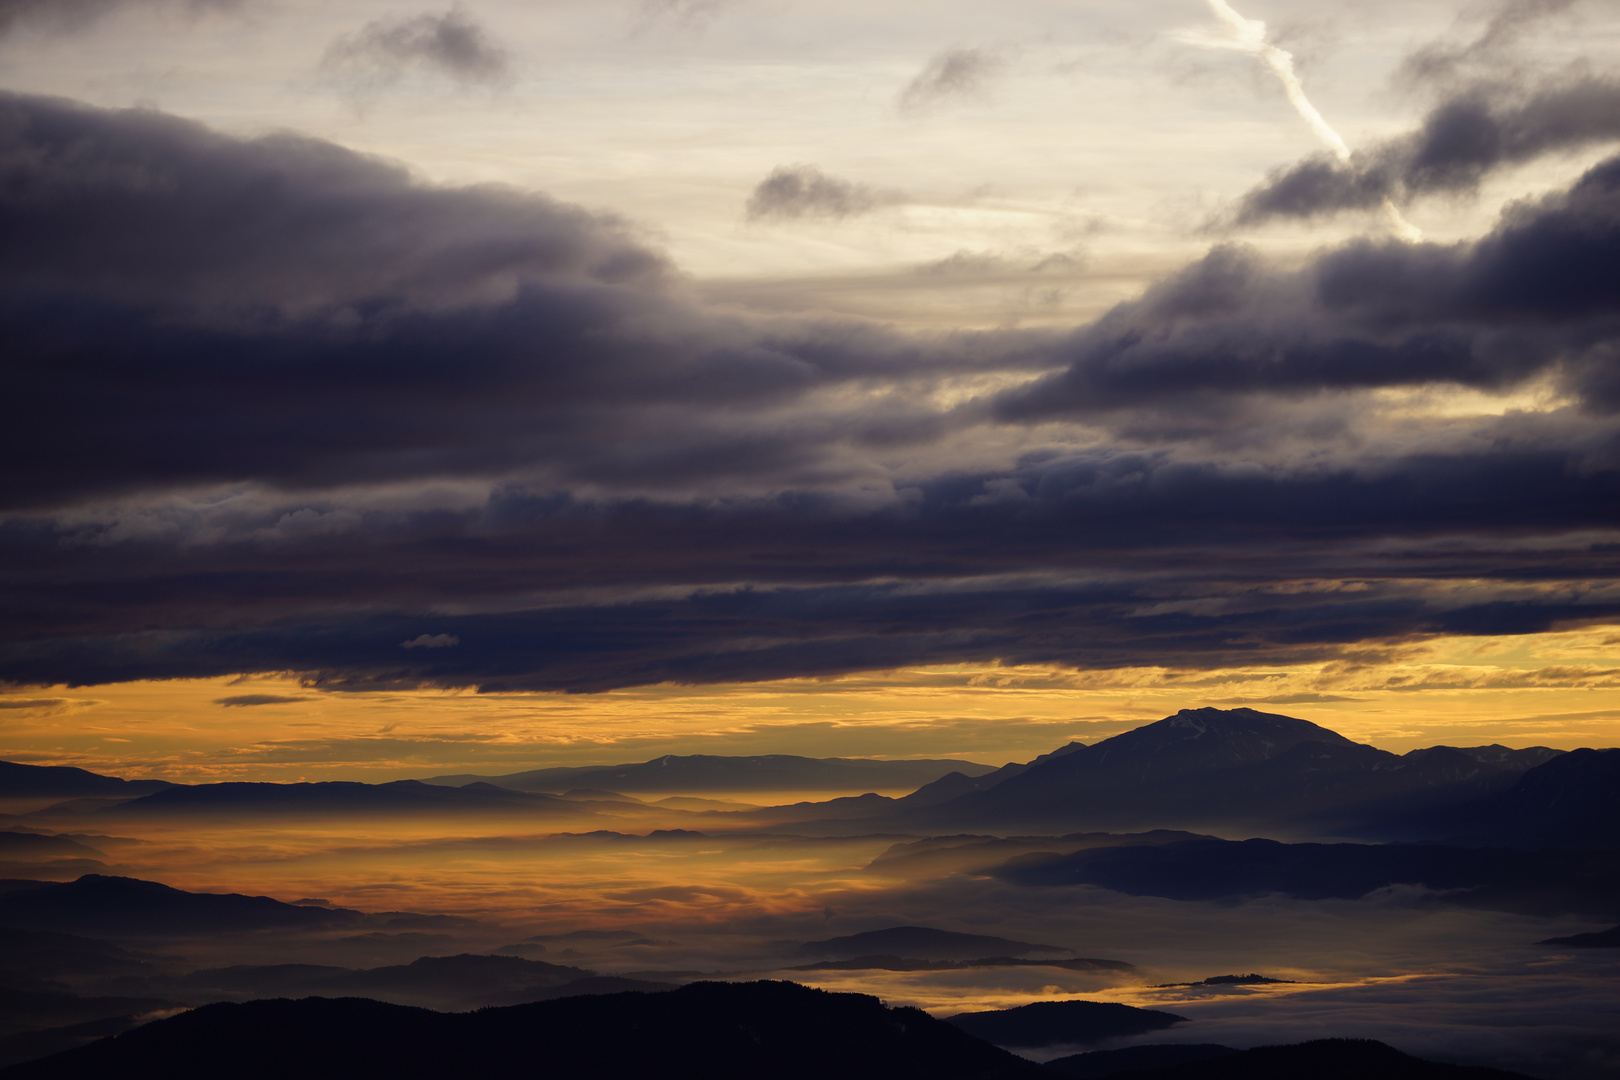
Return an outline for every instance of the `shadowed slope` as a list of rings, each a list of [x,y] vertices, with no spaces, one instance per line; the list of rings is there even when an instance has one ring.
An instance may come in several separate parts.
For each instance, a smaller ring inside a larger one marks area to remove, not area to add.
[[[988,1045],[916,1009],[887,1007],[869,995],[829,993],[779,981],[742,984],[698,983],[666,993],[589,996],[461,1014],[445,1014],[357,999],[278,1000],[208,1006],[98,1043],[3,1072],[4,1080],[149,1080],[262,1080],[351,1080],[355,1077],[438,1080],[448,1076],[573,1077],[658,1077],[670,1080],[768,1077],[786,1080],[994,1080],[1041,1077],[1040,1067]]]
[[[1415,1058],[1378,1041],[1353,1039],[1328,1039],[1283,1046],[1266,1046],[1200,1061],[1131,1073],[1132,1080],[1303,1080],[1490,1080],[1530,1080],[1522,1074],[1493,1068],[1452,1065]]]

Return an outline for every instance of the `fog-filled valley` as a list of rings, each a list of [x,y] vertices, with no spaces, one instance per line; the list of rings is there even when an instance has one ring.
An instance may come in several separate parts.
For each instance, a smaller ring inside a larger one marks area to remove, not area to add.
[[[668,991],[691,982],[774,980],[865,994],[946,1017],[1056,1000],[1110,1003],[1179,1016],[1162,1031],[1114,1027],[1017,1050],[1033,1061],[1161,1043],[1247,1047],[1332,1038],[1376,1039],[1417,1057],[1560,1078],[1609,1076],[1620,1061],[1620,974],[1613,949],[1579,939],[1620,922],[1620,845],[1614,843],[1620,751],[1433,749],[1389,756],[1302,720],[1245,710],[1195,709],[1107,740],[1000,769],[954,761],[855,764],[786,758],[669,759],[617,770],[623,787],[537,791],[531,777],[439,777],[435,783],[134,785],[75,770],[6,765],[0,901],[8,1017],[0,1053],[11,1064],[210,1002],[355,997],[456,1013],[592,994]],[[887,777],[898,765],[932,777],[902,798],[823,786],[817,798],[760,806],[772,786],[800,797],[817,775]],[[1257,769],[1271,778],[1263,801],[1250,797]],[[720,768],[739,777],[736,791],[713,781]]]

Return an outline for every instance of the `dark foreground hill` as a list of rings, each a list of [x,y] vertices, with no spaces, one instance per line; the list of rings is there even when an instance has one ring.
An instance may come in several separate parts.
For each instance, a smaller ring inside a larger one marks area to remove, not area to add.
[[[1085,1070],[1079,1063],[1092,1055],[1082,1055],[1051,1062],[1048,1071],[1072,1080],[1109,1076],[1132,1080],[1531,1080],[1522,1074],[1491,1068],[1453,1065],[1416,1058],[1374,1040],[1329,1039],[1284,1046],[1266,1046],[1234,1053],[1216,1053],[1197,1061],[1127,1072]]]
[[[1088,848],[1066,854],[1030,854],[1012,859],[991,873],[1005,880],[1025,886],[1092,885],[1132,895],[1156,896],[1179,900],[1235,900],[1274,893],[1305,899],[1355,899],[1389,886],[1420,886],[1437,902],[1540,915],[1571,913],[1610,918],[1620,889],[1620,851],[1519,850],[1418,845],[1332,844],[1286,844],[1264,839],[1237,841],[1204,838],[1172,843]]]
[[[912,1008],[889,1008],[868,995],[831,993],[782,982],[696,983],[665,993],[630,993],[580,997],[452,1015],[358,999],[279,1000],[210,1005],[81,1048],[0,1071],[2,1080],[287,1080],[352,1080],[357,1077],[426,1080],[463,1076],[574,1078],[658,1077],[662,1080],[757,1080],[1043,1080],[1041,1068]]]

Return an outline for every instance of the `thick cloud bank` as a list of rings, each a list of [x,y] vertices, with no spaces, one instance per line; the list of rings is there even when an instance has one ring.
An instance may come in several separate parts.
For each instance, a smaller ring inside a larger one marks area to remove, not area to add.
[[[1222,248],[1097,322],[1066,334],[1013,332],[914,338],[864,324],[757,319],[703,307],[629,225],[508,188],[432,188],[392,164],[291,134],[242,142],[151,111],[107,112],[14,94],[0,99],[0,330],[5,338],[0,679],[31,684],[293,669],[322,686],[438,685],[588,689],[670,680],[754,679],[985,658],[1097,667],[1292,662],[1368,654],[1429,633],[1518,633],[1619,615],[1620,520],[1620,159],[1598,166],[1569,190],[1514,209],[1489,236],[1459,246],[1352,244],[1286,273],[1241,249]]]

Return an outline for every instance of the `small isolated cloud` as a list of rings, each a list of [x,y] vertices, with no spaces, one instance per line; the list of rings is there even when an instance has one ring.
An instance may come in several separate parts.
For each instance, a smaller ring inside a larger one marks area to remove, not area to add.
[[[226,707],[249,707],[269,705],[295,703],[310,700],[306,697],[269,694],[246,694],[215,699],[214,704]]]
[[[0,710],[57,710],[72,703],[69,699],[50,698],[46,699],[0,699]]]
[[[801,164],[777,167],[755,187],[746,205],[746,217],[751,220],[815,217],[839,219],[862,215],[903,200],[898,193],[881,191],[868,185],[827,175],[813,165]]]
[[[329,47],[322,62],[322,68],[361,82],[380,84],[395,82],[412,68],[443,76],[465,85],[497,85],[510,79],[510,58],[462,8],[457,7],[444,14],[374,20],[355,33],[340,37]]]
[[[441,633],[432,635],[424,634],[401,643],[401,647],[407,649],[434,649],[454,647],[460,644],[459,637]]]
[[[991,50],[980,48],[958,48],[946,51],[931,59],[923,71],[914,78],[900,94],[899,104],[902,111],[915,112],[952,99],[972,98],[982,95],[990,82],[1003,71],[1006,65],[1003,58]]]

